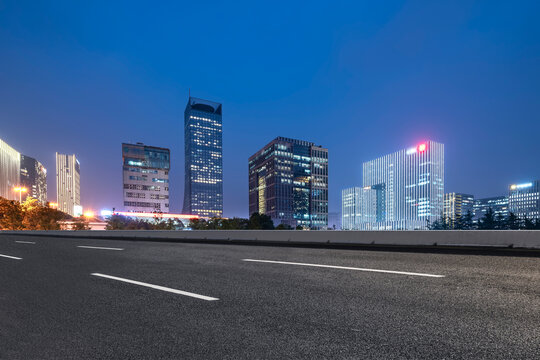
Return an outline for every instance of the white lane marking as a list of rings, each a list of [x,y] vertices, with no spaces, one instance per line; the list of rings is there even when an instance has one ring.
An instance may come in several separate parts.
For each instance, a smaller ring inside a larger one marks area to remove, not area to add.
[[[22,260],[22,258],[13,256],[6,255],[0,254],[0,257],[10,258],[11,259],[18,260]]]
[[[124,282],[142,286],[164,291],[186,296],[188,296],[208,301],[212,301],[219,300],[218,298],[211,297],[193,293],[175,289],[170,288],[137,281],[118,277],[103,274],[99,273],[93,273],[90,275],[106,278]]]
[[[29,244],[36,244],[35,242],[27,241],[15,241],[16,243]]]
[[[116,248],[104,247],[86,246],[76,246],[79,248],[97,249],[104,250],[110,250],[121,251],[125,249],[121,248]]]
[[[432,277],[441,278],[446,276],[444,275],[439,275],[423,273],[408,272],[388,270],[373,269],[339,266],[328,265],[314,264],[304,263],[290,262],[280,261],[264,260],[246,259],[242,259],[242,261],[254,262],[269,263],[281,264],[292,265],[306,266],[326,268],[333,268],[338,269],[351,270],[371,272],[385,273],[406,275],[421,276],[428,277]]]

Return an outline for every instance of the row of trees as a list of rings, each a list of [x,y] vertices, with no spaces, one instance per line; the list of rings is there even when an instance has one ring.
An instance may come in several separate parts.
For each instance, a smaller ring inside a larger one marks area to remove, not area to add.
[[[0,197],[0,230],[62,230],[62,221],[73,220],[72,229],[77,230],[89,229],[88,224],[83,218],[74,218],[58,210],[42,205],[35,199],[30,197],[22,203]]]
[[[181,221],[174,219],[164,219],[157,213],[152,220],[135,219],[133,218],[120,215],[112,215],[107,220],[106,230],[181,230],[184,226]]]
[[[212,218],[207,220],[203,219],[195,219],[190,221],[190,228],[194,230],[270,230],[274,229],[279,230],[292,230],[292,226],[281,224],[275,227],[270,216],[264,214],[254,213],[248,219],[235,217],[230,219],[216,218]],[[302,229],[301,227],[297,227],[297,229]]]
[[[477,223],[473,222],[473,217],[470,211],[464,216],[455,215],[457,217],[453,220],[443,215],[438,219],[430,224],[428,220],[428,229],[433,230],[517,230],[521,229],[530,230],[540,230],[540,219],[519,218],[514,213],[510,213],[508,217],[504,217],[501,213],[495,214],[493,210],[490,207],[486,212],[483,217],[479,219]]]

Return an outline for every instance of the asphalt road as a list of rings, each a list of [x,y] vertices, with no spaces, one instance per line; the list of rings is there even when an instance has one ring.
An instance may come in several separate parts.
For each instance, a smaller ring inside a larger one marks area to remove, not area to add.
[[[0,359],[371,359],[540,359],[540,258],[501,256],[297,248],[256,246],[118,241],[0,235]]]

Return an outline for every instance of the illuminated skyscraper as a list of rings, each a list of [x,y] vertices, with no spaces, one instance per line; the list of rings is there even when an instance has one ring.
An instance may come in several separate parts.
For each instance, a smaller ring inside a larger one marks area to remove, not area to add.
[[[39,201],[42,205],[46,205],[47,201],[47,171],[41,163],[34,158],[21,154],[20,179],[21,186],[25,187],[27,188],[26,197],[32,197]]]
[[[373,223],[369,223],[369,220],[362,220],[364,230],[368,224],[372,229],[389,230],[403,230],[426,229],[428,221],[432,222],[439,218],[443,211],[444,183],[444,145],[433,141],[428,141],[415,146],[363,163],[363,188],[370,188],[375,191],[375,200],[376,208],[369,211],[377,214],[377,220]]]
[[[156,212],[169,213],[169,183],[170,153],[169,149],[144,145],[143,143],[131,144],[122,143],[122,149],[123,171],[123,190],[124,210],[131,212]]]
[[[56,153],[56,180],[57,196],[58,210],[62,211],[72,216],[82,216],[82,211],[80,193],[80,164],[74,155],[68,155]]]
[[[294,227],[301,226],[316,229],[326,229],[328,225],[328,150],[311,142],[286,138],[279,136],[249,158],[249,208],[250,214],[257,212],[271,217],[275,225],[284,224]]]
[[[222,152],[222,104],[206,100],[190,97],[185,110],[184,134],[185,138],[185,184],[183,213],[208,217],[221,217],[223,213],[223,175]]]
[[[474,197],[473,195],[458,193],[446,193],[444,199],[444,203],[443,216],[450,221],[450,227],[454,227],[455,220],[460,218],[462,219],[470,212],[471,216],[475,215],[474,214]]]
[[[535,219],[540,218],[540,179],[535,181],[521,184],[514,184],[510,186],[509,190],[508,205],[509,211],[521,218]]]
[[[19,200],[19,195],[14,192],[14,188],[20,185],[20,153],[14,149],[5,142],[0,139],[0,197],[2,197],[11,200]]]

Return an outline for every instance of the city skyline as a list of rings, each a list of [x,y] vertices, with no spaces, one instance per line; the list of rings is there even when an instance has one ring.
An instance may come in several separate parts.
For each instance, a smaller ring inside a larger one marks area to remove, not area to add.
[[[248,9],[236,4],[207,9],[195,4],[189,14],[181,8],[153,9],[163,27],[152,27],[145,35],[149,41],[140,42],[140,34],[118,30],[134,28],[149,15],[138,3],[128,10],[113,5],[110,12],[127,11],[132,17],[112,19],[83,5],[72,5],[82,11],[45,6],[35,13],[29,5],[8,3],[0,13],[0,43],[5,50],[0,65],[10,70],[1,75],[0,100],[1,138],[16,149],[39,160],[47,169],[54,169],[54,152],[77,154],[86,172],[82,180],[82,204],[95,210],[122,206],[121,176],[102,180],[100,173],[118,174],[117,159],[109,161],[109,154],[115,154],[121,142],[140,142],[171,148],[171,212],[181,212],[184,186],[182,114],[189,87],[197,97],[212,99],[226,106],[226,130],[224,134],[224,216],[247,216],[247,157],[276,135],[309,139],[330,149],[329,211],[340,210],[340,190],[361,183],[361,162],[431,137],[446,145],[446,191],[473,194],[479,198],[505,195],[508,185],[540,178],[540,164],[534,160],[540,148],[535,135],[540,131],[537,84],[540,80],[537,39],[540,26],[528,19],[539,5],[531,1],[509,9],[502,5],[427,4],[423,7],[395,2],[391,4],[354,4],[351,9],[338,3],[330,9],[315,3],[301,20],[270,9],[267,17],[253,23]],[[247,33],[238,27],[222,26],[244,20],[257,29]],[[112,31],[89,31],[87,20],[105,24]],[[196,22],[198,12],[214,19],[207,28]],[[55,185],[48,176],[49,200],[55,199]],[[214,38],[217,29],[224,32],[221,39]],[[248,50],[244,45],[249,42],[255,47]],[[429,35],[420,31],[429,26]],[[218,60],[213,54],[226,54]]]

